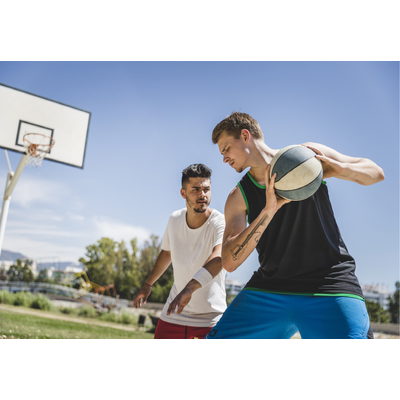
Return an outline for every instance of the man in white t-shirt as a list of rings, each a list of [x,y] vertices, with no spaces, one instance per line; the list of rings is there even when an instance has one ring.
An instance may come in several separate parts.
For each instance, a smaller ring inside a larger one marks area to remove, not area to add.
[[[211,197],[211,170],[203,164],[194,164],[182,171],[182,183],[181,194],[186,202],[186,208],[174,212],[170,217],[162,242],[162,249],[151,272],[146,281],[134,300],[134,307],[141,307],[142,303],[146,303],[147,299],[151,292],[152,285],[158,280],[172,262],[174,277],[174,282],[156,328],[155,339],[184,338],[204,338],[221,317],[227,306],[226,302],[225,281],[226,271],[222,269],[221,258],[222,241],[225,227],[225,220],[223,214],[214,209],[209,208]]]

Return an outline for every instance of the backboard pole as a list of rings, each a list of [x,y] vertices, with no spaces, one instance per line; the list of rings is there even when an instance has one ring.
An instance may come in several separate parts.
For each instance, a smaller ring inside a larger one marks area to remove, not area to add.
[[[4,200],[7,200],[9,196],[10,197],[13,190],[22,172],[26,165],[27,158],[29,158],[29,154],[24,154],[22,157],[20,162],[8,187],[7,186],[5,192],[4,196]]]
[[[8,164],[9,170],[11,173],[13,172],[11,166],[7,151],[8,150],[4,150],[5,152],[6,159]]]
[[[1,256],[2,247],[4,236],[6,224],[11,198],[11,196],[7,197],[9,198],[3,200],[2,211],[1,210],[0,223],[0,254]],[[13,176],[13,172],[12,171],[8,173],[6,183],[5,192],[6,192],[12,180]]]
[[[11,198],[11,194],[23,170],[26,165],[26,161],[29,156],[28,154],[24,154],[21,159],[19,164],[14,174],[12,171],[10,163],[9,165],[10,171],[7,176],[5,191],[3,201],[2,210],[0,218],[0,254],[1,256],[2,247],[4,236],[6,224]],[[6,154],[7,160],[9,164],[7,152]]]

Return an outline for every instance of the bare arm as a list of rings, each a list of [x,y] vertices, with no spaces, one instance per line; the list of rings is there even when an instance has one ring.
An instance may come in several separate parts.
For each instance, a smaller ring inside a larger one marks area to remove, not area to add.
[[[266,205],[255,220],[246,228],[246,207],[242,195],[237,187],[232,191],[228,198],[225,208],[225,213],[226,227],[223,241],[222,252],[222,265],[228,272],[232,272],[240,266],[254,250],[262,235],[277,211],[285,204],[290,202],[275,195],[274,185],[276,174],[270,180],[269,175],[270,166],[268,165],[265,173],[266,195]]]
[[[203,286],[195,279],[191,279],[185,287],[175,298],[170,304],[167,311],[167,315],[173,314],[176,310],[177,314],[180,314],[184,308],[190,301],[193,293],[197,290]],[[221,255],[221,251],[222,245],[217,245],[208,259],[203,267],[214,279],[221,271],[222,269]]]
[[[379,166],[369,159],[352,157],[344,155],[331,148],[321,144],[308,142],[308,143],[303,144],[312,150],[317,154],[316,157],[322,162],[323,168],[323,178],[335,177],[339,179],[348,180],[364,185],[370,185],[378,182],[384,180],[384,172]]]
[[[151,287],[161,276],[166,270],[171,263],[171,255],[170,251],[161,250],[159,255],[151,272],[146,280],[147,286],[145,283],[136,296],[133,302],[133,306],[136,308],[141,307],[143,301],[143,304],[146,304],[147,299],[151,292]]]

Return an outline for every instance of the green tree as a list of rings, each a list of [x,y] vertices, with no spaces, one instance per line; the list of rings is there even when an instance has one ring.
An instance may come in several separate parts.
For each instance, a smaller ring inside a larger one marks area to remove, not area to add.
[[[5,281],[7,280],[7,272],[5,268],[3,267],[1,267],[0,270],[0,280]]]
[[[114,283],[114,270],[116,262],[116,252],[117,242],[103,236],[97,243],[86,247],[86,255],[87,259],[82,258],[79,260],[85,267],[86,272],[90,280],[95,283],[101,285],[109,285]]]
[[[40,270],[38,275],[36,279],[35,280],[36,282],[51,283],[51,279],[49,278],[48,271],[46,268]]]
[[[137,240],[133,239],[131,242],[132,253],[130,254],[123,241],[117,244],[116,255],[116,260],[114,276],[114,285],[118,294],[119,294],[121,298],[132,300],[139,287],[140,278],[138,257],[137,256],[139,251],[137,245]]]
[[[399,313],[400,305],[399,301],[400,283],[398,280],[395,285],[396,289],[393,295],[394,296],[389,296],[389,306],[390,322],[392,323],[399,324]]]
[[[124,299],[132,300],[147,278],[161,250],[161,244],[157,236],[152,235],[149,241],[145,242],[141,250],[138,247],[136,238],[131,241],[132,252],[130,254],[124,242],[125,241],[117,242],[109,238],[103,237],[95,244],[86,247],[86,251],[85,258],[82,257],[79,261],[84,265],[86,273],[90,281],[103,286],[113,284],[119,296]],[[158,302],[165,302],[167,298],[174,279],[171,265],[154,286],[149,301]]]
[[[140,256],[139,269],[141,276],[139,289],[143,286],[154,265],[161,250],[161,242],[158,242],[158,237],[154,235],[151,235],[150,240],[145,242]],[[152,291],[148,299],[149,302],[159,302],[163,303],[167,300],[170,290],[173,284],[173,274],[172,263],[153,286]]]
[[[23,263],[21,259],[17,259],[17,263],[9,267],[8,273],[9,281],[17,281],[32,282],[34,281],[34,277],[32,272],[29,266],[31,263],[31,261],[27,260]]]
[[[365,302],[369,316],[371,322],[384,323],[389,323],[390,317],[389,312],[382,307],[380,303],[373,301],[366,300]]]

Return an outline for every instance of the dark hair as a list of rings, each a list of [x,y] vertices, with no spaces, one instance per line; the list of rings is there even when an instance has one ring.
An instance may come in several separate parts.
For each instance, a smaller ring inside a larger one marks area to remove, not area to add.
[[[183,170],[182,173],[182,187],[184,187],[191,177],[197,177],[208,178],[210,179],[212,172],[212,170],[203,164],[193,164]]]
[[[244,113],[237,112],[233,112],[230,116],[227,117],[218,124],[216,126],[213,131],[212,136],[212,140],[215,145],[218,141],[221,134],[225,132],[229,135],[233,136],[237,139],[240,138],[241,133],[242,129],[247,129],[251,133],[254,138],[259,139],[263,139],[263,133],[257,121],[249,115]]]

